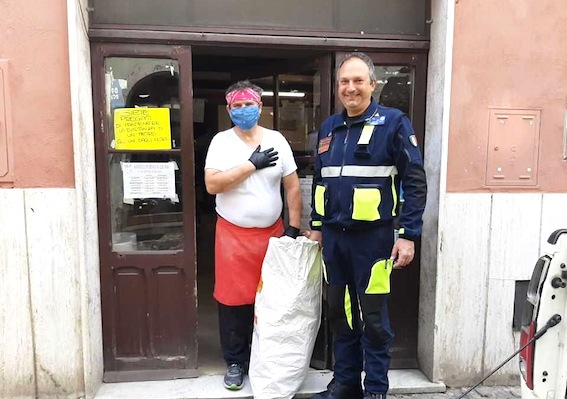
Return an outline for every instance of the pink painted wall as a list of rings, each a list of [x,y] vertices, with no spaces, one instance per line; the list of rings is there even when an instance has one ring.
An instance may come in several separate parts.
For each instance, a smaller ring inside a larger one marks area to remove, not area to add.
[[[9,59],[9,79],[12,121],[14,172],[14,187],[74,187],[74,177],[68,53],[66,1],[55,1],[33,0],[28,1],[4,0],[0,7],[0,59]]]
[[[567,108],[567,7],[565,1],[547,0],[482,1],[456,0],[454,49],[449,141],[447,190],[453,192],[512,191],[567,192],[567,162],[562,160],[563,146],[564,113]],[[526,188],[489,188],[484,185],[487,157],[489,107],[502,108],[541,109],[541,116],[537,186]]]

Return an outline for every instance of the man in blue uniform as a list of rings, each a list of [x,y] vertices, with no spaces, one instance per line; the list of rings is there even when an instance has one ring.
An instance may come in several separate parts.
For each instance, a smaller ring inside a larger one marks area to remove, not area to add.
[[[426,182],[422,159],[411,124],[406,115],[399,110],[378,105],[371,97],[376,85],[374,65],[367,55],[357,52],[348,55],[339,65],[337,77],[339,97],[345,108],[343,112],[329,117],[322,125],[318,135],[313,193],[311,230],[307,235],[322,244],[328,285],[329,316],[333,331],[335,364],[333,378],[326,391],[315,395],[312,399],[385,399],[389,387],[387,374],[390,360],[389,350],[393,335],[390,329],[387,305],[390,288],[390,274],[393,268],[400,268],[409,264],[414,256],[415,242],[421,234],[423,213],[426,200]],[[403,188],[404,205],[399,220],[399,238],[394,242],[394,221],[399,209],[401,185]],[[361,383],[363,364],[366,375],[363,389]]]

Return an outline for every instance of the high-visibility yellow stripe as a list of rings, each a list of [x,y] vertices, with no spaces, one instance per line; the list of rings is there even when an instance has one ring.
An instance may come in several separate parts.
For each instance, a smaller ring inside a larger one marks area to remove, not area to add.
[[[391,175],[391,188],[393,203],[392,214],[395,218],[396,214],[396,210],[397,204],[398,199],[397,192],[395,185],[395,180],[394,175]]]
[[[351,299],[348,288],[348,286],[345,286],[344,305],[345,314],[347,322],[352,331],[353,328],[352,311],[352,306]]]
[[[312,226],[319,227],[317,226],[322,226],[322,222],[320,221],[313,221],[311,222]]]
[[[390,275],[392,270],[393,264],[393,259],[382,259],[374,264],[372,268],[370,277],[368,285],[365,291],[366,294],[386,294],[390,293]]]
[[[359,145],[368,145],[372,136],[374,129],[375,125],[364,125],[363,129],[362,130],[361,135],[357,143]]]
[[[325,215],[325,193],[326,187],[321,185],[317,185],[315,189],[314,200],[315,212],[320,215],[323,216]]]
[[[355,187],[353,193],[352,220],[373,221],[378,220],[382,217],[379,212],[379,208],[381,201],[381,194],[378,188],[366,187]]]

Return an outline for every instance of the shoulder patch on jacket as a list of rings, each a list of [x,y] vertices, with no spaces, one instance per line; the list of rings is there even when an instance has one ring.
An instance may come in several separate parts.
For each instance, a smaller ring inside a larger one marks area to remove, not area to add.
[[[318,154],[321,154],[327,152],[329,149],[332,138],[331,136],[328,136],[324,138],[320,140],[319,139],[318,148]]]

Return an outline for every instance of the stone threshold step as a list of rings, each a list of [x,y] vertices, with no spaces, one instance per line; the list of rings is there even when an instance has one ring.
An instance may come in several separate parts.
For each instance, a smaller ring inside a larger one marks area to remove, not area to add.
[[[93,399],[229,399],[233,398],[248,399],[253,399],[251,388],[247,380],[242,390],[233,392],[224,388],[222,383],[223,375],[211,375],[196,378],[161,381],[128,382],[116,383],[103,383]],[[446,386],[440,382],[433,383],[428,380],[422,372],[416,369],[394,370],[389,371],[390,389],[390,394],[436,393],[445,392]],[[310,398],[313,394],[323,391],[332,377],[332,372],[326,371],[310,370],[302,387],[296,398]]]

